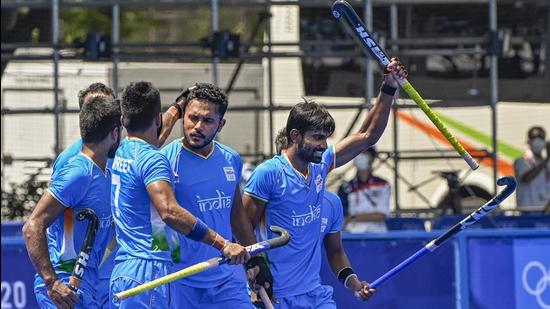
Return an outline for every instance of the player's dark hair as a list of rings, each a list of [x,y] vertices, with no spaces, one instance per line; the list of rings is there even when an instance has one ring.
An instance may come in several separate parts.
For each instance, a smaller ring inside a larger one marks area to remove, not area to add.
[[[86,88],[80,91],[79,90],[78,97],[79,109],[82,109],[82,106],[86,103],[85,98],[90,94],[99,94],[111,97],[114,99],[115,97],[113,89],[100,82],[96,82],[91,84]]]
[[[120,105],[118,101],[106,96],[96,96],[90,99],[89,104],[84,104],[79,115],[79,124],[81,137],[85,143],[89,143],[98,142],[104,139],[114,127],[120,126],[120,115],[121,117]]]
[[[546,137],[546,133],[543,127],[539,126],[532,126],[528,131],[528,139],[531,139],[535,137],[542,137],[544,140]]]
[[[123,124],[128,131],[141,131],[147,129],[161,110],[160,92],[150,82],[142,81],[130,83],[124,90],[122,95],[121,110],[124,117]]]
[[[193,99],[205,101],[216,106],[216,109],[219,115],[223,118],[228,106],[227,95],[218,87],[212,84],[208,83],[197,83],[193,89],[192,89],[187,97],[187,103]]]
[[[279,155],[283,152],[282,151],[288,148],[288,142],[286,134],[286,128],[281,128],[283,129],[279,130],[275,138],[276,153]]]
[[[290,135],[291,129],[296,129],[303,135],[306,131],[315,130],[322,130],[328,132],[328,136],[332,135],[335,129],[335,121],[326,108],[312,100],[304,98],[304,102],[301,102],[295,105],[291,110],[288,117],[286,127],[286,135],[289,146],[292,142]]]

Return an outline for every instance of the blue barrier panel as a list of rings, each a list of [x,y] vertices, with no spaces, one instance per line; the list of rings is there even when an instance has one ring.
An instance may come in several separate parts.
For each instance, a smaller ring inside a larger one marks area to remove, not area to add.
[[[500,230],[499,235],[493,235],[485,233],[472,233],[464,235],[467,239],[467,252],[461,251],[461,254],[467,254],[469,258],[468,276],[469,292],[469,308],[514,308],[519,309],[542,308],[550,308],[550,230],[535,232],[529,234],[516,232],[520,230],[509,230],[509,234],[504,230]]]
[[[365,303],[358,302],[351,292],[343,287],[337,280],[328,265],[324,253],[321,274],[323,283],[334,286],[334,298],[340,308],[461,308],[465,309],[478,308],[550,308],[550,229],[474,229],[460,232],[456,238],[412,265],[381,286],[373,299]],[[371,282],[425,245],[429,241],[439,236],[442,232],[397,231],[393,232],[352,235],[344,234],[343,246],[360,278]],[[1,269],[2,283],[1,308],[38,308],[33,292],[34,268],[29,260],[22,237],[6,237],[2,234],[2,254]]]
[[[33,291],[35,271],[28,256],[22,237],[6,237],[2,235],[1,283],[1,308],[39,308]]]
[[[407,308],[411,309],[432,307],[437,308],[452,308],[455,304],[455,291],[454,256],[452,243],[444,245],[437,251],[416,262],[415,265],[405,270],[383,285],[369,302],[363,303],[355,299],[354,295],[340,283],[332,272],[324,255],[321,271],[322,284],[332,285],[334,289],[334,299],[340,308]],[[344,235],[343,247],[360,279],[371,282],[377,278],[425,245],[430,240],[437,235],[433,233],[419,232],[393,232],[380,234],[354,235]]]
[[[24,222],[18,221],[13,221],[9,222],[2,222],[1,227],[1,233],[2,237],[13,236],[22,236],[22,229]]]

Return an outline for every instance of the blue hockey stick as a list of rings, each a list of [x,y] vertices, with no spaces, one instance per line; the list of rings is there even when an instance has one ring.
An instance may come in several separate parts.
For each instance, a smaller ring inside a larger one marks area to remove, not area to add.
[[[387,272],[370,284],[370,287],[377,288],[385,282],[427,254],[434,251],[450,238],[473,224],[477,222],[493,209],[499,206],[499,204],[515,191],[517,183],[514,177],[508,176],[497,180],[497,184],[500,186],[506,186],[500,193],[478,209],[448,230],[443,234],[437,238],[431,241],[421,249]]]

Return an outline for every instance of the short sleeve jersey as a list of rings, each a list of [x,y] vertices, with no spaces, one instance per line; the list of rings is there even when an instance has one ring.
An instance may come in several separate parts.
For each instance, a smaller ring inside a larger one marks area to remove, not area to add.
[[[166,181],[172,184],[172,177],[168,160],[156,147],[140,139],[135,138],[131,139],[125,138],[119,146],[112,164],[111,206],[116,228],[117,240],[120,246],[117,252],[116,261],[120,261],[132,258],[140,258],[167,261],[171,261],[170,252],[167,239],[167,227],[152,204],[146,187],[156,181]]]
[[[238,188],[242,167],[242,162],[238,153],[232,149],[218,142],[213,143],[212,151],[206,157],[198,154],[183,146],[182,140],[175,140],[161,150],[169,161],[174,175],[174,186],[176,198],[178,203],[226,239],[232,240],[231,219],[231,209],[235,198],[234,193]],[[181,269],[220,255],[219,250],[201,242],[194,241],[178,233],[179,246],[174,246],[176,251],[177,268]],[[203,288],[219,286],[229,279],[238,275],[244,282],[244,273],[243,268],[225,264],[215,269],[208,270],[180,280],[184,285]]]
[[[259,165],[252,174],[245,188],[245,194],[265,202],[267,237],[271,238],[277,236],[268,229],[273,224],[287,229],[292,237],[289,243],[283,247],[271,250],[268,254],[272,273],[274,277],[274,292],[280,297],[286,297],[306,293],[318,287],[321,256],[319,248],[321,225],[321,211],[325,189],[325,183],[328,172],[335,166],[335,151],[332,145],[324,153],[321,162],[317,164],[312,163],[308,164],[308,176],[306,177],[293,168],[285,154],[277,156]]]
[[[91,208],[98,218],[99,224],[91,254],[87,264],[87,270],[84,274],[83,280],[89,283],[97,280],[97,269],[104,252],[104,241],[108,237],[111,219],[109,198],[110,182],[110,176],[106,174],[86,155],[81,153],[68,160],[66,164],[55,173],[47,190],[54,198],[67,209],[60,215],[47,230],[48,247],[52,264],[57,273],[68,274],[72,273],[77,256],[81,249],[85,237],[88,224],[87,220],[80,221],[76,220],[76,215],[80,209]]]
[[[59,170],[67,164],[69,160],[81,152],[83,145],[83,139],[79,139],[73,143],[62,152],[60,153],[54,162],[52,166],[52,180],[57,170],[58,171]]]
[[[332,233],[336,233],[342,230],[344,221],[343,216],[343,209],[342,202],[336,193],[326,190],[323,198],[323,202],[321,212],[321,230],[322,240],[328,234]]]
[[[79,139],[73,143],[62,152],[58,156],[53,164],[52,169],[52,181],[55,174],[65,166],[66,166],[70,159],[76,156],[81,152],[83,145],[83,139]],[[100,265],[99,272],[99,278],[110,278],[111,272],[114,265],[112,257]],[[102,245],[106,247],[115,234],[114,229],[110,228],[110,233],[111,235],[107,237]],[[100,244],[103,241],[96,236],[94,243]],[[110,165],[112,162],[112,160],[107,160],[107,169],[110,169]],[[107,202],[109,206],[109,213],[110,211],[110,196],[109,194]],[[109,173],[110,176],[110,170]]]

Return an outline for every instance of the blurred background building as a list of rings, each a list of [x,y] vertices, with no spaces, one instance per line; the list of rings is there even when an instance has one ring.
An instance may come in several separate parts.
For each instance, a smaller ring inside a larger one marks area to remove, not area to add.
[[[376,63],[368,60],[330,13],[331,1],[311,0],[300,1],[216,0],[201,1],[175,0],[159,2],[147,0],[123,1],[2,0],[2,218],[22,219],[33,205],[28,196],[36,196],[49,177],[49,168],[56,154],[79,137],[77,92],[93,81],[105,82],[119,93],[128,82],[143,79],[151,81],[161,90],[163,105],[169,105],[181,89],[199,81],[214,82],[229,93],[230,103],[227,125],[219,139],[239,151],[247,161],[258,162],[274,153],[273,137],[284,124],[289,109],[303,96],[311,97],[328,106],[337,122],[337,129],[330,141],[335,142],[356,128],[356,124],[370,106],[381,80],[380,70]],[[533,124],[543,125],[549,132],[550,100],[549,44],[550,40],[550,4],[543,0],[459,0],[453,1],[419,0],[385,1],[349,1],[366,21],[390,55],[399,57],[409,70],[410,80],[464,145],[473,152],[483,167],[473,174],[448,145],[438,137],[431,124],[414,103],[405,98],[397,100],[386,132],[378,145],[380,159],[375,169],[392,183],[391,210],[398,215],[412,213],[430,216],[431,210],[440,209],[458,196],[465,211],[476,207],[493,195],[497,176],[513,174],[512,161],[521,156],[526,146],[525,132]],[[354,176],[354,168],[350,165],[335,171],[327,184],[335,192],[340,184]],[[515,200],[510,198],[504,208],[514,209]],[[170,138],[182,134],[178,126]]]

